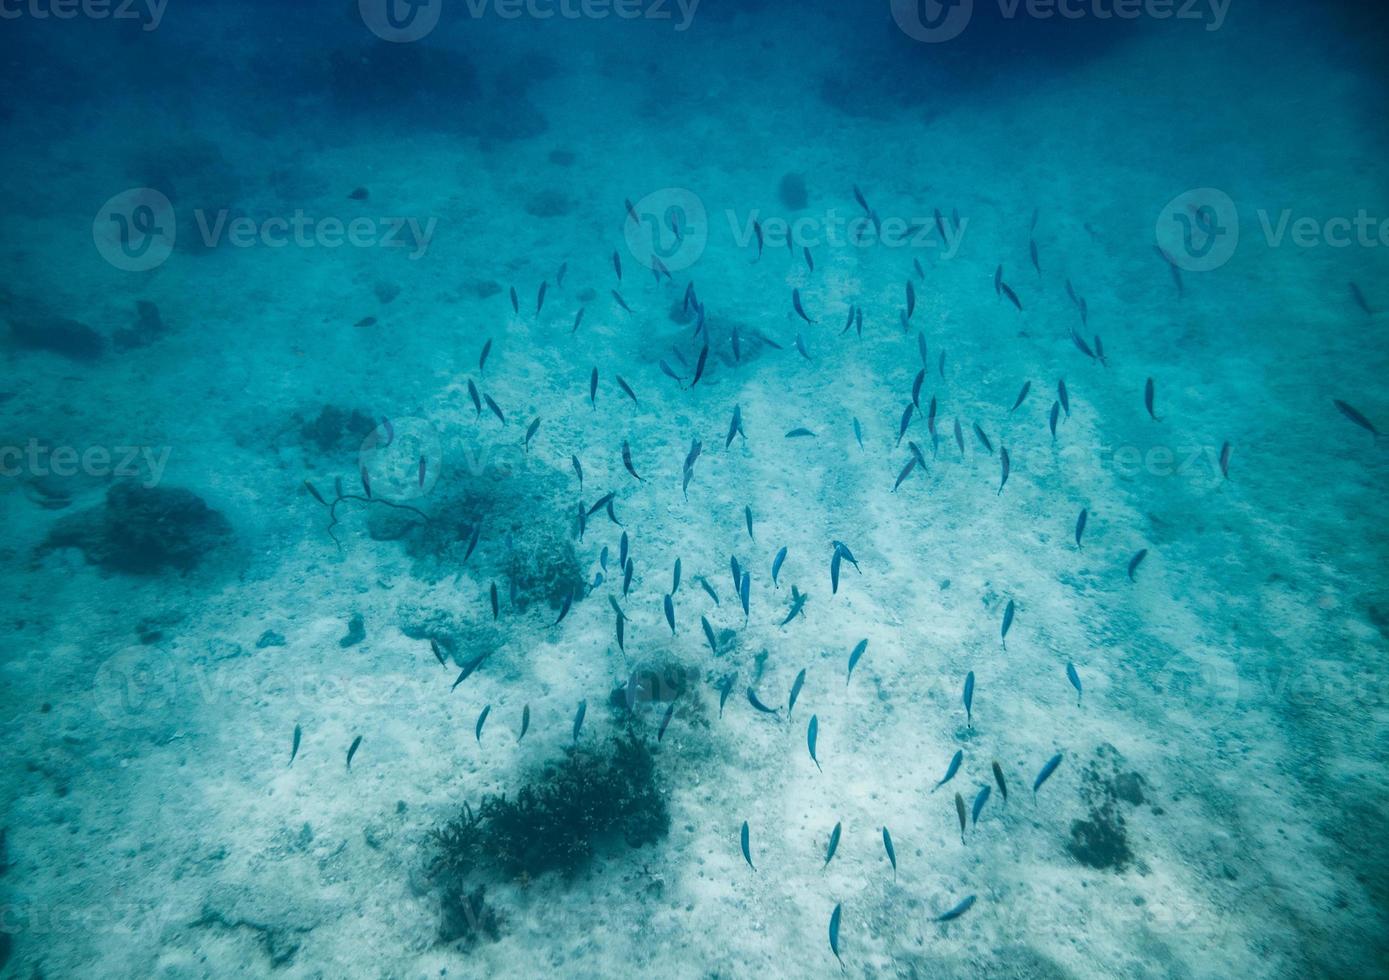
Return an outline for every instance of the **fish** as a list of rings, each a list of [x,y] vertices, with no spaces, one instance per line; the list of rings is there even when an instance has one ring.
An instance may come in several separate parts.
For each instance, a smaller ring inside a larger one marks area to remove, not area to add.
[[[487,704],[479,715],[475,727],[475,738],[479,745],[484,725],[491,711],[491,705]]]
[[[351,765],[354,757],[359,748],[363,738],[361,735],[357,735],[351,743],[346,755],[346,768],[350,771]]]
[[[815,321],[809,317],[804,310],[798,288],[793,289],[793,306],[796,313],[808,324],[814,325]]]
[[[832,545],[836,553],[840,554],[843,558],[851,564],[859,574],[862,574],[861,569],[848,546],[841,541],[833,540]]]
[[[759,221],[754,219],[753,225],[757,244],[757,256],[753,261],[755,264],[762,257],[764,248],[764,236],[762,227]]]
[[[725,704],[731,692],[736,675],[728,675],[715,687],[720,692],[719,715],[721,719]]]
[[[1068,391],[1063,378],[1058,380],[1058,384],[1057,388],[1059,401],[1068,419],[1070,416],[1070,411]]]
[[[742,572],[740,564],[735,555],[730,555],[730,569],[734,587],[735,595],[738,591],[741,584]]]
[[[556,273],[556,286],[562,288],[564,279],[567,272],[567,262],[562,262]]]
[[[976,826],[981,812],[991,795],[991,787],[985,784],[980,790],[973,801],[971,815],[971,824]]]
[[[293,731],[291,753],[288,765],[292,766],[300,747],[302,738],[302,727],[297,723]]]
[[[608,505],[615,498],[615,492],[609,492],[587,509],[587,516],[591,516]]]
[[[852,649],[848,662],[848,669],[846,679],[846,688],[851,680],[853,672],[857,664],[867,649],[868,643],[868,639],[863,639]]]
[[[1054,401],[1049,412],[1049,428],[1053,443],[1056,439],[1056,430],[1060,408],[1058,402]]]
[[[748,687],[746,691],[746,696],[750,704],[759,712],[769,714],[778,714],[780,709],[770,708],[760,701],[752,687]]]
[[[1082,685],[1076,669],[1073,663],[1068,662],[1066,668],[1066,672],[1068,679],[1077,692],[1078,696],[1078,706],[1082,696]]]
[[[1007,448],[1000,446],[1001,480],[997,493],[999,495],[1006,484],[1010,471],[1010,459]]]
[[[803,687],[807,671],[807,668],[802,668],[797,675],[793,683],[790,693],[788,707],[788,722],[790,719],[796,702]]]
[[[953,756],[942,779],[933,787],[932,793],[950,781],[957,773],[961,765],[963,758],[963,751],[958,749]]]
[[[803,246],[803,256],[809,271],[814,272],[814,264],[812,255],[808,247]]]
[[[885,850],[891,864],[894,874],[895,881],[897,874],[897,862],[893,845],[889,830],[884,826],[882,830],[882,838]]]
[[[1133,555],[1128,564],[1127,574],[1131,581],[1135,581],[1134,576],[1138,567],[1146,557],[1148,549],[1141,549]]]
[[[1000,263],[996,268],[996,269],[993,279],[993,283],[995,288],[996,296],[1002,297],[1002,276],[1003,268]]]
[[[673,599],[670,594],[666,594],[663,601],[665,616],[670,627],[672,636],[676,634],[675,613]]]
[[[742,421],[740,404],[736,404],[732,415],[728,432],[726,438],[726,449],[730,446],[735,436],[742,432]]]
[[[817,756],[818,720],[818,715],[812,715],[807,727],[807,744],[810,756],[819,771],[822,771]]]
[[[664,735],[672,719],[676,703],[673,699],[668,706],[658,730],[657,737],[658,742],[662,741]]]
[[[622,446],[622,458],[624,466],[629,473],[640,482],[645,482],[635,470],[633,465],[630,446],[627,440],[624,440]]]
[[[599,374],[596,366],[592,368],[590,378],[590,399],[591,407],[596,409],[596,393],[599,381]]]
[[[1333,404],[1344,416],[1358,426],[1371,433],[1377,442],[1381,434],[1365,415],[1349,404],[1339,399],[1333,399]]]
[[[571,466],[578,479],[580,491],[582,492],[583,484],[583,471],[581,463],[577,455],[571,455]]]
[[[772,564],[771,570],[774,586],[779,588],[778,576],[781,568],[787,556],[788,552],[788,548],[784,546],[777,552]]]
[[[822,870],[827,867],[837,850],[840,841],[842,830],[842,822],[837,822],[831,833],[828,844],[824,863]]]
[[[750,615],[750,573],[744,572],[740,581],[739,594],[742,607],[746,617]]]
[[[422,455],[419,459],[418,464],[418,485],[421,489],[425,486],[426,472],[426,457]]]
[[[992,763],[992,771],[1004,802],[1006,805],[1007,799],[1007,788],[1000,764],[995,759]]]
[[[1155,388],[1153,379],[1150,377],[1145,381],[1144,403],[1148,413],[1154,421],[1159,421],[1154,411],[1154,406]]]
[[[619,292],[615,290],[610,290],[610,294],[619,307],[620,307],[626,312],[630,314],[633,312]]]
[[[755,537],[753,529],[753,515],[749,505],[745,505],[744,514],[745,520],[745,524],[749,538],[755,541]]]
[[[518,742],[523,739],[528,730],[530,723],[530,708],[527,703],[523,708],[521,727],[517,739]]]
[[[894,485],[893,492],[895,492],[910,474],[917,464],[917,459],[914,455],[900,472]]]
[[[953,430],[959,451],[963,457],[965,446],[962,428],[958,416],[954,422]]]
[[[861,451],[864,449],[863,442],[861,425],[857,417],[852,417],[852,425],[854,434]]]
[[[707,618],[702,615],[700,616],[701,625],[712,654],[718,655],[717,643],[713,629]]]
[[[629,591],[632,578],[634,574],[634,561],[629,557],[623,566],[623,596],[626,597]]]
[[[443,667],[447,668],[447,661],[444,653],[437,641],[432,636],[429,641],[432,652],[436,659]]]
[[[1228,480],[1228,471],[1230,458],[1232,449],[1229,442],[1225,441],[1222,446],[1219,456],[1219,467],[1223,478]]]
[[[548,282],[542,282],[538,290],[535,315],[538,317],[542,309],[548,286]]]
[[[566,592],[563,598],[560,611],[556,620],[551,626],[558,626],[567,615],[572,605],[573,597],[572,592]]]
[[[965,843],[966,813],[966,807],[962,796],[958,791],[955,795],[955,804],[960,827],[961,839],[963,845]]]
[[[363,493],[368,500],[372,499],[372,491],[370,479],[367,469],[363,466],[359,472]]]
[[[681,559],[676,557],[673,568],[673,576],[671,594],[678,592],[681,582],[682,566]]]
[[[798,352],[808,361],[813,360],[803,339],[802,335],[798,332],[795,339],[795,345]]]
[[[972,705],[975,682],[975,675],[972,670],[967,673],[964,684],[962,700],[967,712],[967,726],[972,728]]]
[[[622,269],[619,251],[615,250],[613,251],[611,260],[615,271],[617,280],[621,283],[622,277]]]
[[[829,939],[831,950],[843,971],[844,965],[840,954],[839,943],[842,903],[835,905],[829,924]]]
[[[1001,629],[1001,638],[1003,647],[1006,651],[1006,636],[1012,624],[1015,612],[1015,607],[1014,602],[1011,598],[1008,602],[1004,612]]]
[[[506,422],[504,414],[500,408],[490,395],[484,393],[483,398],[489,408],[502,424]]]
[[[480,374],[485,372],[485,365],[491,351],[493,342],[490,337],[483,345],[479,358],[478,366]]]
[[[916,297],[914,287],[912,281],[908,279],[905,286],[906,298],[906,315],[909,320],[913,315],[916,303]]]
[[[859,188],[856,184],[852,186],[852,192],[855,200],[864,211],[866,215],[872,212]]]
[[[1078,550],[1082,547],[1081,542],[1082,536],[1085,530],[1088,519],[1088,509],[1082,508],[1076,520],[1074,536]]]
[[[624,202],[629,219],[635,224],[640,225],[641,223],[637,212],[632,202],[628,199],[624,199]]]
[[[586,713],[587,704],[585,700],[580,700],[574,720],[572,730],[572,740],[577,743]]]
[[[900,420],[899,427],[899,434],[897,440],[897,445],[900,445],[902,439],[909,425],[916,406],[910,401],[906,406]]]
[[[1039,772],[1034,782],[1033,790],[1035,801],[1036,794],[1041,785],[1047,781],[1060,765],[1063,757],[1061,753],[1057,753],[1047,761]]]
[[[995,452],[991,442],[978,423],[972,423],[974,432],[977,438],[991,455]]]
[[[1071,337],[1074,345],[1086,356],[1092,360],[1096,359],[1095,353],[1080,334],[1072,330]]]
[[[635,405],[639,405],[639,401],[632,387],[620,375],[616,377],[616,382],[624,393],[633,401]]]
[[[783,627],[790,623],[797,615],[801,614],[804,606],[808,598],[807,594],[800,592],[793,584],[792,591],[792,603],[789,611],[784,619],[779,625]]]
[[[585,307],[580,307],[577,311],[571,329],[571,335],[576,333],[583,319],[585,312]]]
[[[697,579],[704,590],[714,602],[716,607],[720,606],[720,600],[715,590],[705,577],[701,576]]]
[[[1018,311],[1023,311],[1023,306],[1018,297],[1011,287],[1006,283],[1000,281],[999,287],[1006,298],[1015,306]]]
[[[1374,312],[1365,297],[1360,287],[1354,282],[1350,282],[1348,285],[1353,298],[1356,303],[1365,314],[1372,316]]]
[[[936,922],[945,922],[954,920],[962,916],[975,904],[976,896],[970,894],[953,907],[935,918]]]
[[[471,534],[465,550],[464,563],[468,560],[475,549],[480,538],[482,527],[481,519],[473,525]]]
[[[466,663],[453,683],[451,687],[451,692],[454,690],[465,680],[482,665],[488,654],[484,652]]]
[[[518,295],[514,286],[509,288],[509,297],[514,313],[519,314],[519,302]]]
[[[537,417],[529,424],[524,440],[524,448],[528,451],[529,445],[539,428],[541,423],[541,418]]]
[[[836,548],[832,556],[830,567],[832,588],[832,595],[836,595],[839,582],[842,554]]]
[[[482,405],[479,393],[472,379],[468,379],[468,387],[470,398],[474,404],[476,417],[480,418]]]
[[[740,843],[742,853],[749,867],[755,872],[756,870],[750,854],[750,832],[749,823],[745,820],[742,824],[740,835]]]
[[[1015,411],[1024,401],[1030,391],[1030,381],[1026,381],[1022,387],[1012,407],[1009,411],[1010,414]]]

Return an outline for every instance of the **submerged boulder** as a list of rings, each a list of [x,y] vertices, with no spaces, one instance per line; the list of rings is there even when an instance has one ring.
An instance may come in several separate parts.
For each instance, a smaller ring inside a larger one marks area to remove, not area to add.
[[[149,487],[120,482],[109,489],[104,504],[67,517],[54,525],[41,549],[72,547],[82,551],[88,562],[113,571],[136,574],[153,574],[170,568],[186,572],[199,564],[209,553],[227,543],[233,535],[228,520],[188,489]]]
[[[17,346],[24,349],[50,352],[78,361],[92,361],[100,358],[105,352],[106,342],[104,337],[86,324],[66,317],[47,315],[13,317],[10,322],[10,336]]]

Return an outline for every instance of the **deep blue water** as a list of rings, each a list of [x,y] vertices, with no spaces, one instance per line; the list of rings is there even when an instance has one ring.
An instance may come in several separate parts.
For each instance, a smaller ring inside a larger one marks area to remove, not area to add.
[[[1135,0],[809,3],[649,0],[253,2],[1,0],[0,504],[5,516],[0,977],[436,976],[1369,977],[1387,973],[1386,738],[1389,224],[1384,13],[1377,4]]]

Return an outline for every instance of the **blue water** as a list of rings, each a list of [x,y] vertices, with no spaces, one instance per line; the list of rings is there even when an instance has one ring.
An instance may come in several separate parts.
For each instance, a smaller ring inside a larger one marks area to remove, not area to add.
[[[0,502],[5,517],[0,977],[446,976],[1363,977],[1388,973],[1385,759],[1389,433],[1385,16],[1370,3],[822,3],[529,0],[75,4],[0,2],[1,317]]]

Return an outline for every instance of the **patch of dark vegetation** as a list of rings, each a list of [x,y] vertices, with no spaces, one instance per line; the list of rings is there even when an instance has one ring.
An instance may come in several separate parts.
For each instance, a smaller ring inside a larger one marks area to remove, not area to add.
[[[558,148],[551,151],[548,156],[548,161],[558,166],[569,167],[576,161],[576,155],[572,150]]]
[[[113,346],[117,352],[123,352],[148,346],[160,340],[168,331],[156,305],[152,302],[141,300],[136,303],[136,319],[132,325],[115,331],[112,338]]]
[[[382,41],[331,51],[327,64],[327,87],[331,98],[338,108],[358,112],[375,112],[438,125],[442,121],[431,116],[445,105],[457,105],[459,101],[471,99],[479,91],[476,72],[471,62],[460,53],[420,44],[395,44]]]
[[[808,198],[805,180],[802,174],[792,172],[784,175],[779,182],[778,191],[779,197],[784,206],[792,210],[801,210],[807,206]]]
[[[573,203],[571,199],[562,192],[552,189],[538,191],[526,201],[525,208],[526,212],[533,216],[543,218],[560,217],[568,214],[572,211]]]
[[[1067,849],[1078,862],[1094,869],[1122,871],[1135,859],[1129,844],[1121,803],[1136,807],[1145,801],[1143,777],[1136,772],[1124,771],[1122,758],[1114,747],[1106,743],[1096,750],[1095,757],[1082,772],[1081,795],[1089,811],[1087,819],[1073,821]]]
[[[324,406],[316,417],[301,422],[299,426],[300,439],[305,448],[324,456],[358,452],[367,436],[376,428],[376,423],[367,415],[357,409],[346,409],[330,404]]]
[[[129,483],[118,483],[109,489],[105,503],[57,521],[39,551],[70,547],[81,549],[87,561],[112,571],[136,574],[153,574],[170,568],[187,572],[203,561],[205,557],[230,541],[233,532],[228,521],[193,492],[180,488],[149,488]]]
[[[553,871],[571,878],[601,850],[623,842],[632,849],[657,842],[668,834],[670,818],[664,796],[657,782],[654,757],[648,742],[628,732],[601,744],[582,744],[565,748],[562,759],[548,763],[515,797],[485,795],[475,810],[465,803],[459,816],[431,832],[432,859],[429,868],[430,877],[441,883],[444,893],[461,894],[462,882],[472,874],[492,872],[511,878],[534,878]]]
[[[245,217],[243,183],[219,145],[200,136],[150,144],[138,151],[129,165],[139,184],[161,192],[173,206],[177,223],[174,248],[180,252],[199,256],[213,251],[226,241],[226,230],[234,219]]]
[[[10,320],[10,336],[16,347],[28,350],[49,352],[77,361],[89,362],[99,359],[105,352],[106,342],[104,337],[86,324],[66,317],[47,315],[14,316]]]

